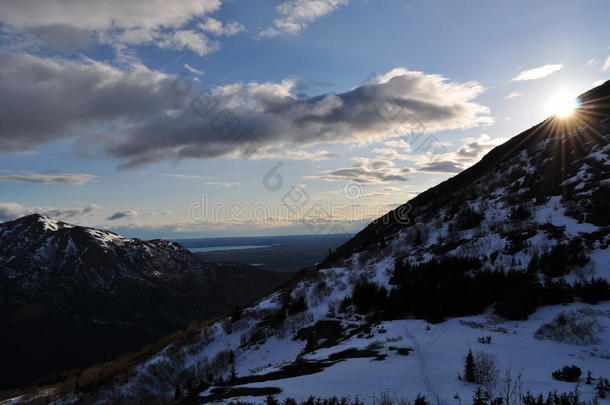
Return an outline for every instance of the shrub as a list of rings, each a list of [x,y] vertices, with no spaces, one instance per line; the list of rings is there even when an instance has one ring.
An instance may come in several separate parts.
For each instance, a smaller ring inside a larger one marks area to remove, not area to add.
[[[561,381],[571,382],[575,382],[579,379],[582,374],[582,372],[580,368],[574,365],[570,366],[565,366],[562,368],[553,372],[552,375],[554,379]]]
[[[474,353],[470,350],[469,350],[464,362],[464,380],[468,382],[484,386],[489,392],[497,382],[499,372],[497,359],[492,355],[486,352],[482,351]]]
[[[498,362],[495,356],[489,353],[482,351],[476,353],[474,357],[475,375],[475,383],[491,389],[496,384],[499,373]]]
[[[355,307],[357,312],[360,314],[366,314],[375,309],[384,308],[387,298],[387,290],[383,287],[366,280],[360,280],[355,284],[352,296],[352,303]]]
[[[401,355],[406,356],[410,354],[410,352],[414,349],[410,348],[398,348],[397,351],[398,354]]]
[[[466,230],[471,229],[477,226],[481,223],[485,216],[475,211],[469,207],[467,207],[461,211],[458,215],[456,220],[455,225],[459,230]]]
[[[472,401],[473,405],[488,405],[489,403],[490,398],[490,394],[488,391],[484,390],[479,385],[473,395]]]
[[[550,340],[563,343],[586,345],[598,343],[599,339],[598,335],[603,329],[603,325],[596,319],[595,312],[590,309],[583,309],[567,312],[561,312],[550,322],[542,324],[536,331],[534,335],[536,339],[545,340]]]
[[[414,401],[414,405],[430,405],[430,404],[425,396],[418,394],[415,400]]]
[[[567,244],[560,243],[552,248],[550,252],[542,254],[539,259],[539,270],[544,274],[550,277],[555,277],[567,274],[570,266],[577,266],[586,264],[589,259],[585,252],[583,242],[578,238],[574,238]]]
[[[279,405],[279,402],[276,396],[274,395],[268,395],[265,399],[265,405]]]
[[[601,399],[605,399],[608,395],[610,392],[610,380],[607,379],[609,378],[602,378],[600,377],[596,385],[595,389],[597,396]]]
[[[307,310],[308,306],[305,298],[304,295],[299,295],[298,297],[293,299],[291,298],[287,304],[287,311],[289,315],[293,315]]]
[[[592,304],[596,304],[601,301],[608,300],[610,299],[610,284],[606,279],[600,278],[595,279],[587,280],[576,285],[576,295],[582,299],[585,302]]]
[[[510,220],[513,221],[520,221],[528,218],[531,217],[531,213],[525,206],[521,205],[516,208],[511,209]]]
[[[578,389],[574,391],[565,393],[549,392],[545,399],[542,394],[535,396],[529,392],[521,397],[521,403],[524,405],[593,405],[597,402],[592,401],[590,402],[580,400]]]
[[[265,321],[270,328],[277,328],[281,326],[285,320],[286,318],[286,313],[284,309],[283,308],[279,308],[270,315]]]

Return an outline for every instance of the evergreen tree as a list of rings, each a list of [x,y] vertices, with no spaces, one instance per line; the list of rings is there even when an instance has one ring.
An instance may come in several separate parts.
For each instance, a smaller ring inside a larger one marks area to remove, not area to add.
[[[470,349],[465,359],[464,375],[464,379],[468,382],[474,383],[476,379],[476,376],[475,363],[473,354],[471,350]]]

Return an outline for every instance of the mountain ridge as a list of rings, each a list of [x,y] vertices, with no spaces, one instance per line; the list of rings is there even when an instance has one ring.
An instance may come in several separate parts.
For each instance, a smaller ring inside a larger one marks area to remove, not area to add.
[[[69,224],[36,214],[0,224],[0,322],[7,329],[0,338],[0,359],[2,383],[6,386],[30,383],[50,372],[59,372],[66,369],[86,367],[150,343],[197,320],[218,317],[269,290],[284,277],[253,266],[224,263],[203,262],[179,244],[159,239],[147,241],[123,237],[113,232]],[[47,336],[43,339],[39,336],[42,331]]]
[[[429,204],[433,200],[450,193],[454,190],[468,185],[472,181],[483,174],[492,170],[504,161],[511,158],[521,148],[526,148],[530,145],[538,142],[540,137],[549,137],[548,130],[554,131],[555,136],[577,128],[578,126],[587,125],[587,121],[593,120],[597,117],[607,117],[610,113],[610,79],[604,83],[582,94],[578,98],[580,102],[578,109],[578,113],[583,122],[575,123],[555,117],[551,117],[511,138],[503,144],[496,147],[483,156],[479,162],[450,178],[427,190],[407,202],[408,206],[400,206],[384,215],[370,224],[344,245],[338,248],[334,257],[340,255],[342,251],[352,249],[354,242],[364,237],[379,223],[393,225],[401,216],[400,212],[404,211],[409,214],[412,220],[417,217],[417,213],[411,212],[413,207]],[[607,130],[610,124],[605,124],[603,128]],[[609,144],[606,139],[605,144]]]
[[[281,400],[306,400],[311,395],[322,397],[356,397],[368,404],[381,403],[384,392],[397,400],[414,399],[418,393],[442,405],[474,396],[477,385],[464,379],[464,357],[470,351],[494,367],[496,382],[488,381],[489,395],[498,395],[498,382],[519,380],[532,394],[571,390],[573,386],[550,377],[556,369],[576,363],[599,380],[607,374],[610,355],[610,233],[606,208],[610,190],[610,115],[606,104],[610,93],[610,81],[582,95],[583,107],[567,120],[554,117],[522,133],[489,152],[480,163],[410,200],[407,204],[372,223],[317,266],[305,270],[271,294],[211,324],[203,326],[186,339],[171,344],[127,370],[83,386],[83,379],[67,380],[60,390],[53,386],[46,394],[53,403],[131,404],[232,402],[262,403],[266,394],[277,394]],[[578,396],[593,400],[596,394],[592,385],[579,386]],[[407,212],[410,221],[394,214]]]

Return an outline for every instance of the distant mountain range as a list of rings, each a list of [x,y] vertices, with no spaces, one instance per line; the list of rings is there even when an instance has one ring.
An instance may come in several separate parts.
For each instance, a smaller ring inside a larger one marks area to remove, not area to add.
[[[0,323],[3,331],[0,335],[0,386],[29,383],[50,373],[72,368],[82,368],[99,361],[110,359],[126,351],[136,349],[187,325],[193,320],[217,317],[270,290],[282,279],[281,275],[251,266],[223,263],[204,263],[179,244],[161,240],[144,241],[122,237],[112,232],[72,225],[35,214],[0,224]]]

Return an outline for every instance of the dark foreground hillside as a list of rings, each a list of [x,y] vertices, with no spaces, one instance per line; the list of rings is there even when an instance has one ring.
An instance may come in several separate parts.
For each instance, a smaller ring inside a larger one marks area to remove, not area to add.
[[[180,245],[162,240],[144,241],[120,237],[114,233],[57,222],[39,215],[33,215],[0,225],[0,293],[0,388],[30,384],[48,375],[70,369],[87,367],[98,362],[111,359],[125,352],[138,349],[174,331],[185,327],[192,321],[218,317],[272,289],[282,278],[279,274],[244,265],[202,262]]]

